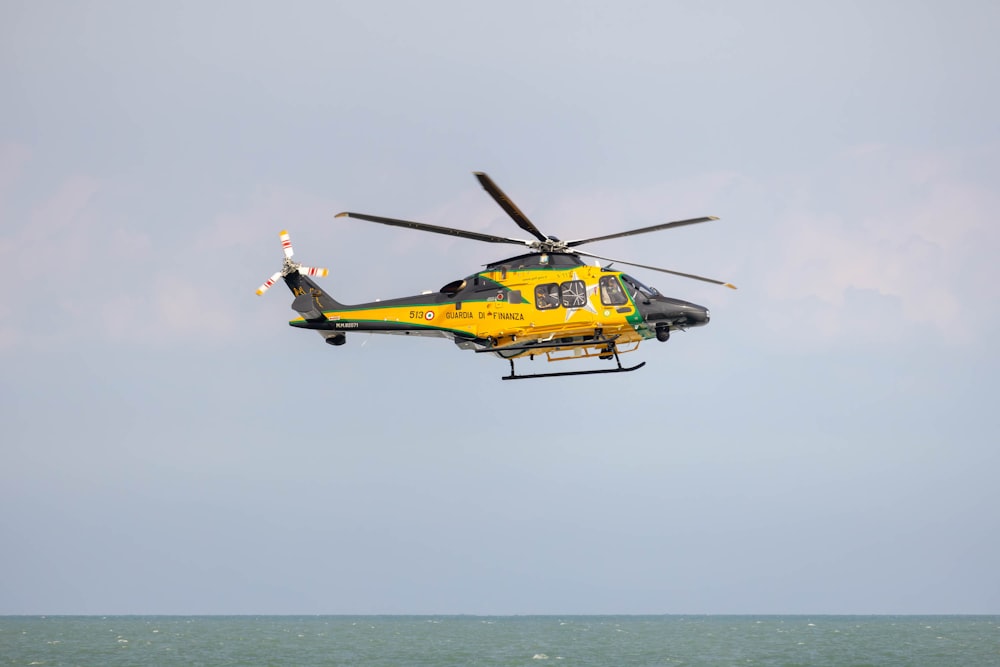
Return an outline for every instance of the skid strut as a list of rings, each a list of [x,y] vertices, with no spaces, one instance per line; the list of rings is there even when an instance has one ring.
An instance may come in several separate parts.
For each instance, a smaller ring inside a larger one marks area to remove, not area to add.
[[[576,371],[532,374],[520,375],[516,374],[513,357],[508,359],[511,369],[510,375],[506,376],[502,376],[501,380],[532,379],[550,377],[555,377],[629,372],[637,370],[645,365],[645,361],[634,366],[626,367],[622,365],[619,356],[616,345],[613,339],[608,342],[608,351],[612,353],[617,364],[616,368]],[[593,345],[594,341],[589,341],[586,345]]]

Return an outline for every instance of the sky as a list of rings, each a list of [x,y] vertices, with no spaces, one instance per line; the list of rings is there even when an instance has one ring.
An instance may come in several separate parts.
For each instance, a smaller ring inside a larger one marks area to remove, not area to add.
[[[999,4],[989,2],[504,2],[68,2],[0,2],[0,363],[0,614],[1000,614],[1000,455],[998,449],[1000,250]],[[502,383],[507,362],[461,350],[444,340],[352,335],[342,348],[289,326],[291,296],[281,284],[260,298],[253,291],[282,264],[278,231],[290,230],[298,260],[331,269],[323,288],[347,304],[437,289],[517,250],[335,217],[345,209],[515,237],[524,236],[476,183],[473,171],[486,171],[547,235],[586,238],[688,217],[718,215],[717,222],[593,244],[591,252],[733,282],[738,291],[637,269],[638,279],[712,310],[709,326],[644,344],[622,361],[647,363],[638,373]]]

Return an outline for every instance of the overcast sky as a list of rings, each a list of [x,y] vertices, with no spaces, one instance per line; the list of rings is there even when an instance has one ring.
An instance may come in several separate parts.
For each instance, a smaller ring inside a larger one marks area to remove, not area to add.
[[[1000,5],[994,2],[367,2],[0,2],[0,363],[0,614],[571,613],[1000,613],[999,381],[1000,211]],[[711,325],[643,346],[623,361],[648,363],[634,374],[501,383],[508,364],[432,339],[350,336],[346,347],[330,348],[315,333],[289,328],[291,296],[281,284],[260,299],[253,290],[281,265],[278,231],[288,228],[301,261],[332,269],[323,287],[347,303],[433,290],[517,250],[332,217],[343,209],[523,237],[471,176],[485,170],[546,234],[578,239],[703,214],[719,222],[595,244],[592,252],[732,281],[736,291],[637,269],[633,274],[665,293],[711,308]]]

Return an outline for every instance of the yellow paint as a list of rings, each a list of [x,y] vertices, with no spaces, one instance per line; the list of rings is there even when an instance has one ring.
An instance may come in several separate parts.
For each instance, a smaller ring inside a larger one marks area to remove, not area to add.
[[[620,352],[631,351],[654,333],[640,321],[636,324],[629,322],[628,316],[637,314],[636,304],[610,305],[602,303],[599,285],[600,277],[620,275],[587,265],[563,269],[492,270],[481,273],[478,277],[494,281],[506,288],[493,291],[466,291],[460,295],[474,300],[436,304],[429,302],[439,295],[427,295],[428,303],[417,305],[388,305],[377,302],[323,312],[329,321],[359,322],[358,331],[365,332],[364,323],[389,322],[408,325],[416,329],[440,329],[467,334],[480,339],[492,339],[497,347],[552,342],[534,350],[530,354],[548,353],[550,360],[598,355],[606,352],[602,346],[580,348],[560,347],[560,339],[591,339],[599,329],[605,337],[613,337]],[[560,284],[576,280],[583,281],[586,287],[585,304],[577,308],[558,307],[540,310],[536,305],[535,286],[551,283]],[[509,303],[512,292],[520,292],[521,303]]]

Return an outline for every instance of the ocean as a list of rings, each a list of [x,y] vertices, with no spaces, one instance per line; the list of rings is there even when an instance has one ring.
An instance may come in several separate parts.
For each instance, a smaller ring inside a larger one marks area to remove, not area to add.
[[[675,616],[320,616],[0,616],[0,665],[93,666],[344,666],[602,666],[685,666],[960,667],[1000,667],[1000,616]]]

